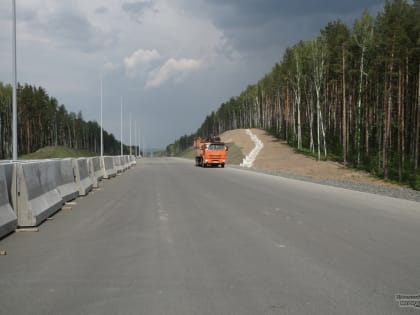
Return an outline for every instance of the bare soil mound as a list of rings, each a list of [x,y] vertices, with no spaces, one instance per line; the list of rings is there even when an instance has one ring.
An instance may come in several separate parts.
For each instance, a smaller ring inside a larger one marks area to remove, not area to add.
[[[342,181],[351,181],[383,186],[400,187],[396,185],[374,178],[366,172],[352,170],[339,163],[328,161],[317,161],[312,158],[296,152],[288,144],[277,139],[263,130],[259,129],[250,129],[264,143],[264,147],[258,156],[254,163],[253,168],[261,170],[276,171],[286,173],[303,175],[319,179],[330,179]],[[221,136],[222,141],[235,143],[241,150],[245,156],[253,149],[254,144],[243,128],[224,132]]]

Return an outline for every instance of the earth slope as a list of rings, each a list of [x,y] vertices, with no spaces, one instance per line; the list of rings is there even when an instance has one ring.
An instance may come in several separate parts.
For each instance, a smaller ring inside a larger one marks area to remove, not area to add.
[[[253,166],[254,169],[302,175],[318,179],[329,179],[343,181],[351,181],[383,186],[401,187],[372,177],[366,172],[353,170],[346,167],[339,163],[328,161],[317,161],[312,158],[296,152],[286,143],[277,139],[263,130],[259,129],[250,129],[264,144],[264,147],[256,159]],[[236,144],[245,156],[253,149],[254,144],[243,128],[225,132],[221,136],[222,141]]]

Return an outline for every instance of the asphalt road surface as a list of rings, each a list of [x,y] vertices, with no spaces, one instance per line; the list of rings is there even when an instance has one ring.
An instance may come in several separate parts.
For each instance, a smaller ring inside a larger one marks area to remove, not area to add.
[[[15,233],[0,241],[0,249],[7,250],[8,256],[0,256],[0,314],[223,314],[420,314],[420,309],[399,308],[396,294],[420,294],[420,204],[413,202],[304,182],[231,168],[196,168],[193,162],[174,158],[142,159],[135,168],[116,178],[103,183],[100,190],[78,201],[72,210],[63,210],[41,225],[38,233]]]

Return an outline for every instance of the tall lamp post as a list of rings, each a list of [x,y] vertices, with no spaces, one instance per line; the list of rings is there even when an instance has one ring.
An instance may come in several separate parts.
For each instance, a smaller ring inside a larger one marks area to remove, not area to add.
[[[139,127],[139,139],[138,137],[139,143],[139,155],[138,153],[139,157],[141,153],[141,136],[140,138],[141,133],[141,129]]]
[[[13,106],[12,131],[13,136],[12,143],[12,159],[16,161],[18,157],[17,146],[17,101],[16,96],[17,82],[17,78],[16,43],[16,1],[12,0],[13,23],[12,50],[13,48],[12,57],[13,79],[12,85],[13,83],[13,87],[12,96],[13,101],[12,108]]]
[[[100,142],[101,148],[101,158],[103,155],[103,96],[102,83],[102,79],[101,77],[100,84],[100,101],[101,113],[100,111],[101,119],[101,132],[100,136],[101,144]]]
[[[123,154],[123,98],[122,95],[120,100],[121,112],[121,131],[120,129],[121,133],[121,157]]]
[[[132,154],[132,145],[131,132],[132,134],[131,130],[132,120],[131,114],[130,112],[129,123],[129,140],[130,146],[129,153],[131,157]]]
[[[135,119],[134,124],[134,155],[137,156],[137,147],[136,142],[137,144],[136,140],[137,142],[137,123]]]

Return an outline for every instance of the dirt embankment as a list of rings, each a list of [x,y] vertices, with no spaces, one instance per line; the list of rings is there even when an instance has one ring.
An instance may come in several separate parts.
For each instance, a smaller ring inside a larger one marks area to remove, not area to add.
[[[254,163],[253,168],[261,170],[275,171],[312,177],[318,179],[329,179],[343,181],[350,181],[375,185],[395,187],[402,187],[372,177],[366,172],[349,169],[339,163],[328,161],[317,161],[312,158],[296,152],[288,144],[277,139],[260,129],[250,129],[264,143],[264,147],[258,156]],[[244,128],[225,132],[221,136],[222,141],[235,143],[242,151],[245,156],[253,149],[254,144],[246,133]]]

